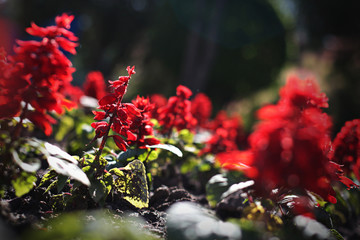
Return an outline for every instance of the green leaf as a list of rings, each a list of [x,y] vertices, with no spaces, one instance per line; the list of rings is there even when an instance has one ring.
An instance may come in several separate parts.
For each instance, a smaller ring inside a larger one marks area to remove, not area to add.
[[[132,157],[136,157],[140,155],[146,151],[146,149],[127,149],[127,151],[119,153],[119,155],[117,157],[118,161],[123,161],[128,159]]]
[[[179,157],[182,157],[183,155],[183,154],[180,149],[172,145],[168,144],[159,144],[155,145],[148,145],[145,147],[152,148],[157,148],[166,150],[171,152]]]
[[[68,176],[60,175],[58,177],[57,188],[57,192],[60,193],[65,186],[68,180]]]
[[[228,183],[228,179],[222,174],[218,174],[216,175],[215,175],[210,179],[206,185],[206,197],[211,207],[215,207],[216,205],[221,199],[222,194],[229,188],[230,184]]]
[[[49,171],[45,174],[43,176],[38,186],[39,187],[40,187],[46,183],[49,182],[49,181],[59,175],[55,172],[57,171],[51,170]]]
[[[44,193],[50,192],[49,191],[57,186],[58,180],[57,179],[53,181],[47,188]]]
[[[19,197],[20,197],[27,193],[35,186],[35,182],[37,179],[35,176],[29,173],[25,172],[21,172],[19,177],[11,181],[13,188],[14,186],[16,196]]]
[[[90,184],[89,191],[90,195],[96,203],[97,202],[98,202],[106,197],[106,194],[107,190],[105,184],[102,180],[94,180],[96,181],[92,181],[91,186]]]
[[[344,240],[343,236],[335,229],[330,229],[330,231],[333,237],[337,240]]]
[[[149,197],[148,187],[147,183],[145,167],[143,163],[139,160],[135,160],[131,162],[125,167],[120,169],[115,168],[109,171],[114,175],[114,181],[115,189],[123,194],[124,198],[137,208],[143,208],[148,207]]]

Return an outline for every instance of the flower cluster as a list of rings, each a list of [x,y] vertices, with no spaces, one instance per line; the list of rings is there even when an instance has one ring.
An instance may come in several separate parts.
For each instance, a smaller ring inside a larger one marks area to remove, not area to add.
[[[212,132],[211,138],[207,141],[205,146],[199,154],[202,155],[208,153],[216,154],[220,153],[233,151],[239,149],[239,144],[243,141],[242,126],[242,122],[240,116],[235,115],[228,117],[225,111],[220,111],[217,115],[213,121],[209,122],[205,127]]]
[[[131,131],[137,135],[137,140],[128,142],[129,145],[134,145],[139,148],[143,148],[147,145],[153,145],[161,143],[159,140],[153,137],[146,137],[149,136],[154,136],[153,129],[154,124],[151,121],[151,113],[155,107],[155,105],[151,104],[149,98],[147,98],[136,96],[138,97],[134,100],[132,102],[140,112],[142,116],[134,116],[132,120],[132,124],[130,126]]]
[[[345,125],[337,135],[333,142],[333,150],[331,160],[343,166],[345,173],[349,174],[353,172],[358,180],[360,180],[360,119],[356,119],[351,121],[346,122]]]
[[[92,71],[87,74],[85,81],[83,85],[84,94],[87,96],[95,98],[99,100],[107,94],[107,92],[106,88],[107,88],[103,75],[100,71]]]
[[[159,143],[156,138],[144,138],[152,134],[152,125],[149,118],[148,112],[152,111],[148,100],[139,98],[134,101],[135,105],[132,103],[122,103],[123,97],[127,90],[129,80],[133,74],[135,74],[134,66],[132,67],[127,67],[128,76],[120,76],[118,80],[114,81],[109,81],[114,91],[113,93],[109,93],[99,100],[99,109],[104,111],[92,111],[95,115],[94,119],[101,121],[92,123],[91,125],[95,130],[96,135],[94,139],[103,138],[100,150],[104,147],[105,142],[108,137],[112,138],[120,150],[125,151],[131,145],[137,145],[137,147],[143,147],[147,145],[153,145]],[[116,134],[112,135],[108,135],[111,128]],[[103,121],[108,117],[110,121]]]
[[[344,177],[340,166],[329,159],[332,147],[330,136],[331,119],[327,114],[322,112],[321,108],[328,107],[326,94],[320,92],[318,85],[312,79],[302,80],[292,76],[280,91],[280,99],[277,104],[265,106],[258,111],[258,117],[261,121],[257,125],[255,130],[249,137],[250,150],[238,153],[239,159],[220,157],[220,162],[228,168],[239,169],[246,169],[247,175],[255,180],[255,187],[258,195],[269,197],[274,189],[280,189],[287,191],[294,191],[306,195],[307,190],[315,193],[332,203],[336,202],[335,193],[331,186],[332,181],[341,181],[349,187],[356,186],[352,181]]]
[[[189,99],[192,94],[191,90],[186,87],[182,85],[179,85],[176,90],[176,96],[173,96],[168,99],[167,105],[158,109],[158,120],[161,127],[162,127],[161,132],[164,134],[172,133],[171,132],[174,127],[177,131],[184,129],[194,130],[197,124],[197,120],[193,116],[191,112],[191,101],[187,99]]]
[[[3,69],[1,79],[1,85],[2,89],[0,93],[1,100],[0,104],[1,112],[1,118],[10,118],[16,116],[21,112],[21,117],[28,119],[43,130],[46,135],[50,135],[52,131],[51,125],[56,121],[47,113],[53,111],[59,114],[64,112],[64,107],[70,108],[76,106],[65,97],[67,88],[72,80],[72,74],[75,70],[69,60],[59,48],[72,54],[76,53],[75,47],[79,44],[75,43],[78,39],[70,30],[70,24],[75,17],[71,15],[63,14],[55,19],[56,25],[43,28],[38,26],[34,22],[26,31],[31,35],[42,39],[39,41],[32,40],[26,41],[17,40],[17,46],[14,47],[14,55],[5,57],[5,53],[2,53],[2,62],[0,67]],[[21,102],[25,102],[25,106],[22,110]]]
[[[206,127],[206,123],[207,124],[212,112],[212,104],[210,99],[206,94],[202,93],[197,93],[191,102],[191,112],[197,121],[199,126],[202,127]]]

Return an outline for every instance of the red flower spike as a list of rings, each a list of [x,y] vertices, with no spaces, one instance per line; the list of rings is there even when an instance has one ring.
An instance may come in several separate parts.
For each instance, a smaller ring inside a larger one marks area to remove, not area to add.
[[[191,112],[193,116],[197,119],[198,123],[201,127],[205,127],[210,117],[212,110],[212,105],[211,101],[209,97],[203,93],[198,93],[194,98],[191,103]]]
[[[144,148],[148,144],[160,143],[154,138],[149,138],[149,140],[145,141],[145,137],[152,133],[152,124],[149,117],[149,111],[152,110],[150,102],[138,97],[138,101],[133,101],[133,103],[121,103],[123,96],[126,91],[130,77],[135,73],[134,68],[127,67],[127,69],[129,76],[122,76],[116,81],[109,81],[114,89],[114,93],[108,94],[99,100],[99,109],[105,110],[103,113],[94,111],[95,119],[103,120],[106,116],[110,118],[109,123],[111,129],[119,135],[108,136],[113,138],[118,148],[122,151],[126,151],[127,147],[134,145],[139,148]],[[103,124],[93,123],[92,126],[96,129],[97,137],[105,136],[100,147],[105,145],[108,132],[102,133]],[[99,149],[98,156],[102,150],[103,149]],[[107,131],[110,129],[107,124]]]
[[[87,74],[86,79],[83,85],[84,93],[87,97],[88,96],[95,98],[99,100],[104,97],[107,93],[106,88],[106,84],[103,75],[100,71],[92,71]]]
[[[24,41],[16,40],[17,45],[14,48],[14,55],[3,58],[0,64],[0,99],[7,99],[8,95],[12,97],[14,111],[9,111],[6,117],[10,118],[18,115],[20,111],[26,112],[22,116],[28,115],[33,120],[35,125],[44,130],[46,134],[51,134],[51,125],[55,121],[46,113],[54,111],[61,115],[65,108],[69,109],[77,105],[66,98],[74,89],[70,83],[72,79],[72,74],[75,70],[69,60],[60,49],[60,48],[73,54],[77,53],[75,48],[78,44],[74,42],[77,38],[73,33],[66,29],[70,27],[70,24],[74,17],[64,14],[56,18],[57,26],[40,27],[33,23],[25,30],[31,35],[43,38],[38,41],[33,40],[29,41]],[[18,106],[21,101],[25,102],[25,106],[32,106],[35,110],[24,109],[20,110]],[[40,120],[40,115],[44,116],[43,120]],[[0,103],[1,106],[9,103]],[[34,113],[26,113],[30,111],[34,111]]]
[[[343,165],[344,172],[348,174],[353,172],[359,181],[360,179],[360,173],[359,169],[360,163],[360,119],[355,119],[351,121],[347,121],[340,131],[336,136],[333,142],[333,151],[331,154],[331,158],[333,162]]]
[[[250,151],[253,157],[248,171],[244,170],[247,175],[255,180],[256,193],[260,196],[271,197],[273,189],[280,189],[287,191],[303,192],[306,198],[306,190],[317,194],[329,202],[336,203],[335,192],[330,185],[332,181],[342,181],[348,188],[357,186],[350,180],[344,177],[341,166],[330,161],[329,157],[332,154],[330,136],[331,119],[327,114],[322,112],[321,108],[327,107],[327,97],[319,89],[316,83],[312,80],[303,81],[292,77],[280,91],[280,99],[277,104],[264,107],[258,111],[258,115],[262,121],[257,125],[255,131],[249,136]],[[238,165],[243,163],[244,157],[236,159],[229,158],[221,160],[223,165],[234,168]]]
[[[193,132],[197,124],[197,120],[193,116],[191,113],[191,103],[186,97],[191,97],[191,91],[184,86],[180,85],[177,88],[177,96],[170,97],[166,106],[160,108],[157,112],[158,116],[157,119],[162,128],[160,132],[168,134],[174,127],[178,131],[184,129],[188,129]]]

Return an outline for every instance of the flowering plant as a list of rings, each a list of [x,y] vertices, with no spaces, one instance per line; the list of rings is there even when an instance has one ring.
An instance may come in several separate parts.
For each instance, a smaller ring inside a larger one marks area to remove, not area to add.
[[[280,90],[278,102],[260,107],[256,114],[258,121],[251,132],[246,132],[240,115],[231,111],[220,110],[212,116],[213,106],[210,98],[203,93],[193,95],[190,88],[180,85],[176,88],[176,95],[168,98],[156,93],[149,96],[137,96],[130,102],[123,101],[135,73],[135,66],[126,68],[127,74],[113,81],[105,82],[106,77],[99,71],[91,71],[87,75],[82,88],[71,85],[74,68],[64,52],[75,54],[78,39],[69,29],[74,16],[63,14],[55,18],[55,25],[40,28],[33,22],[26,32],[42,40],[17,41],[12,56],[0,49],[0,196],[3,215],[8,210],[7,204],[30,203],[39,207],[38,215],[43,219],[56,218],[58,213],[65,211],[105,208],[117,218],[122,217],[130,210],[147,217],[147,226],[164,225],[168,219],[167,229],[169,238],[179,236],[184,239],[207,239],[211,237],[222,239],[257,238],[291,238],[295,231],[301,237],[311,237],[325,239],[342,236],[334,229],[339,227],[345,235],[348,229],[357,230],[360,217],[358,182],[360,178],[360,119],[349,121],[332,140],[332,118],[323,110],[329,107],[328,99],[313,78],[304,80],[292,75]],[[172,206],[181,201],[192,201],[202,205],[207,211],[185,204],[186,211]],[[173,215],[159,223],[153,223],[155,219],[168,215]],[[8,216],[23,216],[21,212]],[[197,233],[197,238],[187,233]],[[49,227],[45,232],[50,232],[53,227]]]

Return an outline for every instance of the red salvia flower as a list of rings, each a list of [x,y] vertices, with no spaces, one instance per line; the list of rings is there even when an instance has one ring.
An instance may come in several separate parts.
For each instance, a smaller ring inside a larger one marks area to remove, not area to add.
[[[11,118],[18,115],[21,111],[22,94],[27,88],[31,83],[29,79],[30,76],[22,74],[23,67],[23,63],[15,63],[9,59],[4,49],[0,47],[0,119],[7,118]]]
[[[75,48],[78,44],[73,41],[77,41],[77,37],[69,30],[70,24],[74,17],[64,14],[56,18],[56,25],[43,28],[38,26],[34,23],[25,30],[32,36],[40,37],[41,41],[17,41],[17,46],[14,47],[14,56],[8,56],[8,60],[2,61],[1,68],[6,65],[7,70],[2,71],[4,75],[1,78],[1,88],[0,95],[1,101],[0,106],[6,110],[7,106],[11,106],[13,110],[5,113],[3,117],[10,118],[16,116],[22,111],[21,117],[27,116],[33,119],[33,123],[45,131],[46,136],[52,133],[51,125],[56,121],[46,114],[52,110],[60,114],[64,112],[64,107],[68,108],[76,106],[64,97],[69,93],[72,78],[72,74],[75,70],[69,60],[60,49],[60,48],[73,54],[77,53]],[[30,106],[35,109],[33,113],[28,113]],[[23,110],[20,106],[21,101],[25,102]],[[9,100],[9,95],[13,95],[13,99]],[[40,116],[45,117],[40,120]]]
[[[94,139],[103,137],[102,143],[100,149],[104,146],[107,137],[111,137],[120,150],[125,151],[129,146],[136,145],[136,147],[143,148],[147,145],[153,145],[160,142],[154,138],[147,138],[147,136],[152,135],[152,124],[150,121],[150,111],[152,111],[153,105],[151,105],[148,99],[138,97],[133,103],[123,103],[121,102],[126,91],[131,75],[135,74],[134,67],[127,67],[128,76],[120,76],[118,80],[114,81],[109,81],[114,92],[106,95],[99,100],[99,109],[104,111],[93,111],[95,120],[104,120],[109,117],[109,122],[103,121],[97,123],[93,123],[91,127],[95,128],[96,135]],[[111,128],[116,134],[116,135],[107,136]]]
[[[177,131],[184,129],[194,130],[197,123],[197,121],[191,113],[191,103],[188,99],[192,94],[191,90],[184,86],[180,85],[176,88],[177,96],[170,97],[166,106],[163,107],[158,110],[158,121],[162,128],[161,131],[163,133],[169,134],[174,127]]]
[[[87,74],[86,79],[83,85],[84,93],[87,97],[88,96],[95,98],[99,100],[107,94],[106,88],[107,88],[103,75],[100,71],[92,71]]]
[[[202,93],[197,93],[191,103],[191,112],[193,116],[197,119],[199,126],[204,127],[209,119],[211,115],[212,109],[212,104],[210,99],[206,94]]]
[[[136,139],[128,141],[128,144],[137,146],[139,148],[143,148],[147,145],[153,145],[161,143],[158,139],[152,137],[153,133],[153,124],[151,121],[151,112],[155,106],[150,103],[149,99],[147,98],[137,96],[137,98],[132,101],[136,108],[140,110],[140,115],[132,115],[130,128],[130,131],[136,135]]]
[[[343,166],[345,173],[349,174],[353,172],[358,180],[360,180],[360,119],[356,119],[351,121],[347,121],[335,138],[333,142],[333,152],[331,153],[331,157],[333,161]]]
[[[329,154],[331,150],[330,132],[331,120],[329,116],[321,111],[321,107],[327,107],[327,98],[319,89],[315,81],[311,80],[305,81],[292,77],[280,91],[281,98],[277,104],[267,106],[259,110],[258,117],[262,120],[256,127],[255,131],[250,135],[249,140],[251,154],[242,154],[237,163],[232,158],[228,164],[226,158],[221,160],[223,165],[235,168],[242,167],[247,164],[247,175],[255,180],[255,187],[259,195],[269,197],[274,189],[296,190],[304,193],[308,190],[317,194],[332,203],[336,202],[335,193],[331,186],[331,181],[340,181],[349,187],[357,186],[349,179],[344,177],[340,166],[329,159]]]
[[[154,108],[151,112],[151,117],[155,119],[158,119],[159,113],[158,115],[158,110],[163,107],[167,104],[167,98],[160,94],[153,94],[151,95],[150,96],[150,101],[153,105],[154,103]]]
[[[214,120],[205,125],[207,129],[208,129],[213,133],[209,140],[205,143],[205,147],[201,150],[200,155],[208,153],[216,154],[224,152],[234,151],[239,149],[239,147],[243,141],[245,141],[244,137],[241,116],[235,115],[228,117],[225,111],[220,111],[217,115]]]

